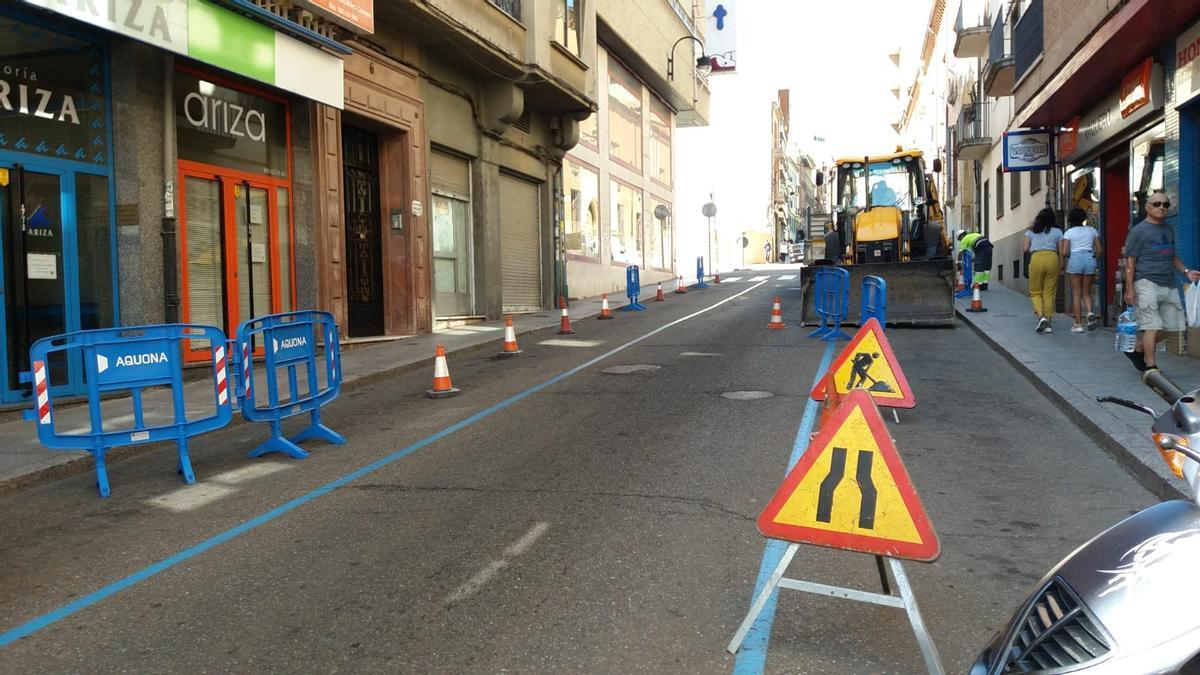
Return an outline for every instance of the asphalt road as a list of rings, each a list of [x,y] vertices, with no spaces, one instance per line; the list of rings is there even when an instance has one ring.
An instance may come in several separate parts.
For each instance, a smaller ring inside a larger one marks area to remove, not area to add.
[[[766,543],[753,522],[784,474],[824,345],[795,328],[767,331],[772,295],[782,294],[786,320],[799,313],[796,282],[772,281],[758,287],[742,282],[677,296],[612,321],[576,320],[577,335],[561,338],[550,331],[521,337],[523,356],[496,360],[493,348],[452,356],[449,368],[462,396],[438,401],[423,398],[431,373],[416,371],[348,392],[327,409],[326,423],[350,437],[347,446],[310,445],[309,460],[245,459],[266,430],[242,424],[202,438],[191,449],[198,484],[181,486],[169,447],[110,466],[113,497],[98,500],[88,474],[0,498],[0,632],[41,620],[36,630],[0,649],[0,671],[559,672],[729,672],[736,662],[724,649],[748,608]],[[889,336],[919,402],[889,429],[942,542],[942,557],[934,564],[905,564],[947,672],[963,672],[1045,569],[1088,537],[1155,499],[969,330],[890,330]],[[772,629],[765,670],[792,673],[921,673],[923,665],[904,614],[897,610],[782,591]],[[878,580],[871,556],[803,546],[788,576],[875,590]],[[578,367],[678,319],[685,319],[585,367]],[[745,401],[722,393],[769,392]],[[328,485],[364,467],[369,470],[341,484]],[[703,314],[685,317],[748,290]]]

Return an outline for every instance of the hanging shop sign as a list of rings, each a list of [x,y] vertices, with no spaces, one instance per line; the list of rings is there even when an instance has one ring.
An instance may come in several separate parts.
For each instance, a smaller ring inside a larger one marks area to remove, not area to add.
[[[4,35],[6,56],[0,67],[0,149],[100,165],[108,164],[108,132],[105,95],[104,60],[101,48],[75,38],[21,22],[14,18],[0,15],[0,34]]]
[[[737,64],[737,45],[736,28],[737,24],[735,0],[708,0],[706,8],[708,20],[704,45],[704,54],[708,56],[712,74],[735,73]]]
[[[1034,129],[1030,130],[1014,130],[1005,132],[1003,136],[1003,164],[1005,172],[1043,170],[1052,168],[1054,162],[1053,147],[1053,135],[1051,129]]]
[[[178,154],[181,159],[205,163],[260,175],[282,178],[287,176],[287,122],[285,105],[262,97],[219,85],[188,72],[176,71],[174,84]]]
[[[1147,80],[1137,80],[1134,76],[1144,65],[1140,65],[1122,81],[1132,84],[1128,89],[1124,86],[1111,92],[1098,105],[1079,117],[1077,123],[1068,125],[1074,138],[1067,141],[1068,147],[1062,147],[1064,142],[1060,139],[1060,161],[1069,162],[1098,148],[1108,141],[1129,130],[1133,129],[1162,108],[1164,99],[1163,92],[1163,73],[1161,65],[1152,63]],[[1136,102],[1144,96],[1138,93],[1138,88],[1143,88],[1145,92],[1144,101]],[[1067,153],[1071,141],[1076,145],[1073,152]]]
[[[64,15],[102,29],[126,36],[339,109],[343,107],[343,80],[344,64],[340,58],[207,0],[24,0],[27,4]],[[342,0],[351,4],[370,4],[370,0]]]
[[[368,34],[374,34],[373,0],[296,0],[299,4],[333,20],[343,26],[357,33]]]

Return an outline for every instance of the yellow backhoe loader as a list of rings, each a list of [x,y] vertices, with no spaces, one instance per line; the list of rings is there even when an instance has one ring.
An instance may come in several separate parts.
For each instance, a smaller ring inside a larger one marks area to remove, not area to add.
[[[933,177],[927,173],[921,151],[903,151],[898,148],[896,153],[882,156],[838,159],[832,180],[834,212],[841,248],[836,254],[827,250],[825,260],[802,271],[804,299],[801,315],[802,326],[820,323],[813,304],[815,274],[821,263],[843,266],[850,272],[850,300],[845,324],[858,324],[862,278],[867,275],[879,276],[887,282],[887,324],[892,325],[952,325],[954,318],[954,291],[955,269]],[[933,171],[940,171],[940,160],[934,159]],[[826,177],[818,172],[817,183],[823,185]]]

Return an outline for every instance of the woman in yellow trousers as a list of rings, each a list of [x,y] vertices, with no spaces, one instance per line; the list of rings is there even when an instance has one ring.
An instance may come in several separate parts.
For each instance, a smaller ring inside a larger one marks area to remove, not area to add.
[[[1049,209],[1044,209],[1037,214],[1032,225],[1025,233],[1023,252],[1032,254],[1028,263],[1029,281],[1029,292],[1035,314],[1038,318],[1035,329],[1036,333],[1053,333],[1051,320],[1054,313],[1058,281],[1061,267],[1058,251],[1058,244],[1062,237],[1062,230],[1058,228],[1053,211]]]

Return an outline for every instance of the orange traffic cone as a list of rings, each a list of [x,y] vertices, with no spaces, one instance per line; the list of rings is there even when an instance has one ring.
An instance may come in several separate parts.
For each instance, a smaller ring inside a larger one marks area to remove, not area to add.
[[[657,290],[656,294],[655,301],[665,301],[665,298],[662,287],[661,282],[659,282],[657,286]]]
[[[520,354],[524,351],[519,349],[515,334],[515,331],[512,316],[506,317],[505,333],[503,346],[503,350],[498,355],[502,357],[512,357]]]
[[[560,328],[557,334],[575,334],[571,326],[566,299],[560,296],[560,307],[561,311]]]
[[[774,329],[782,329],[786,327],[783,321],[781,307],[781,303],[780,296],[775,296],[770,322],[767,328]]]
[[[600,313],[597,318],[602,320],[613,319],[614,317],[611,311],[607,298],[607,294],[602,294],[602,304]]]
[[[716,284],[720,284],[721,282],[719,272],[716,272],[714,276],[714,283]]]
[[[980,283],[974,283],[972,289],[972,298],[970,306],[966,311],[971,312],[985,312],[988,310],[983,307],[980,290]]]
[[[434,398],[446,398],[458,395],[462,390],[453,387],[447,363],[444,346],[437,344],[435,352],[435,365],[433,383],[433,388],[426,392],[427,397]]]
[[[683,277],[681,275],[679,278],[677,287],[675,291],[676,294],[682,294],[687,292],[686,288],[683,281]]]
[[[966,289],[965,280],[965,275],[961,264],[956,266],[956,273],[957,279],[956,292],[960,292]]]

